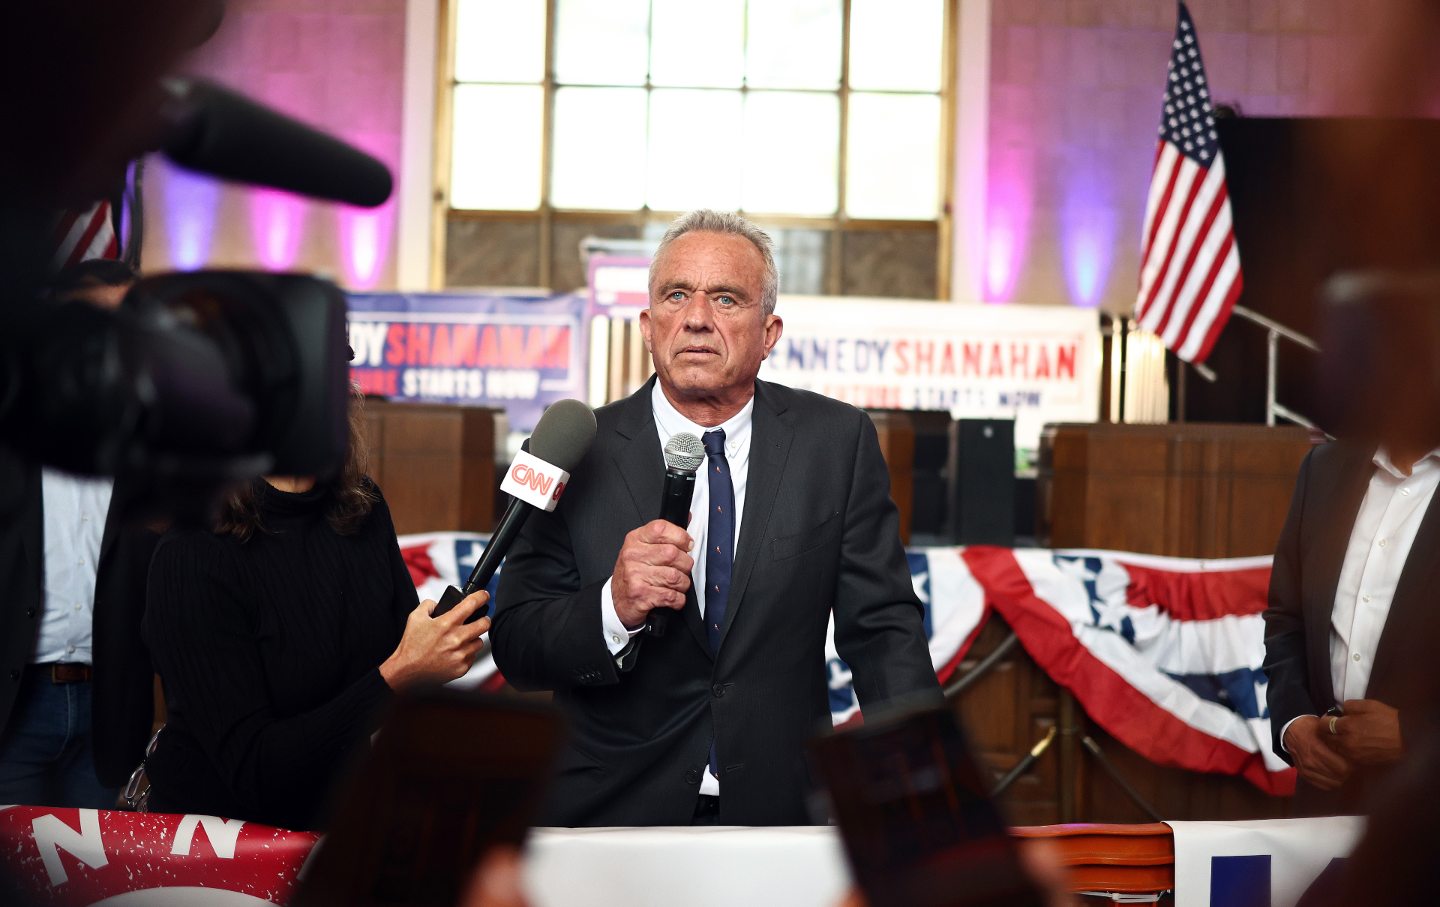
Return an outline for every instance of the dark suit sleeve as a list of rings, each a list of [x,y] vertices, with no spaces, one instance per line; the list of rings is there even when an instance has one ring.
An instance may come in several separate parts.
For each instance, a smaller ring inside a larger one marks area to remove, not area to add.
[[[888,474],[872,422],[860,413],[861,424],[857,432],[853,471],[840,548],[840,562],[834,606],[835,640],[838,652],[852,670],[855,690],[862,707],[913,697],[928,703],[942,700],[925,637],[922,606],[915,595],[910,571],[899,537],[899,513],[890,496]]]
[[[1317,710],[1308,693],[1308,671],[1301,577],[1302,557],[1300,543],[1310,471],[1314,450],[1302,462],[1291,503],[1273,559],[1267,609],[1264,614],[1266,655],[1264,665],[1268,680],[1266,692],[1274,752],[1288,763],[1292,761],[1280,744],[1280,734],[1289,721],[1301,715],[1316,714]]]
[[[507,682],[521,690],[551,690],[618,683],[619,674],[605,642],[601,617],[601,595],[605,579],[582,586],[562,505],[556,513],[533,513],[506,559],[500,575],[491,637],[497,666]]]

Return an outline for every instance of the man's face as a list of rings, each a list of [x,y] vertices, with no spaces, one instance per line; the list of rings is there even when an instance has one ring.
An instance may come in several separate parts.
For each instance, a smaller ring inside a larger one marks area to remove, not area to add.
[[[743,236],[709,232],[690,232],[673,241],[656,261],[648,310],[640,313],[640,328],[663,388],[674,403],[689,402],[726,409],[743,404],[753,393],[759,366],[782,334],[782,322],[777,316],[763,314],[762,297],[765,270],[762,254]]]

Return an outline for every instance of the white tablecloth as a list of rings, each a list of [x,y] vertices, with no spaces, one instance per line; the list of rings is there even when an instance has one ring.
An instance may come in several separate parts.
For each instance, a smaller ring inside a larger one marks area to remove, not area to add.
[[[524,872],[526,889],[536,907],[675,907],[680,904],[690,907],[834,907],[852,883],[842,845],[834,827],[761,827],[535,829],[529,840]]]

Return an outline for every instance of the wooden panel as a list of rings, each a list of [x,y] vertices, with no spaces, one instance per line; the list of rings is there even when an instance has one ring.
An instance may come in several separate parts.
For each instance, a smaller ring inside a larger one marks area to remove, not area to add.
[[[1000,781],[1056,723],[1060,690],[1018,646],[953,701],[964,723],[980,764],[990,769],[991,783]],[[998,798],[1006,819],[1012,824],[1047,824],[1059,821],[1059,793],[1061,785],[1057,748],[1052,745],[1025,775],[1018,779]],[[1009,630],[1002,620],[992,617],[957,670],[962,675],[970,671],[1009,636]]]
[[[367,400],[365,426],[369,448],[369,471],[384,491],[399,534],[436,531],[488,531],[493,528],[496,491],[495,458],[497,431],[497,409]]]
[[[1018,646],[951,702],[965,725],[978,760],[989,770],[992,783],[1000,780],[1054,726],[1059,733],[1035,764],[998,798],[1005,818],[1012,824],[1046,825],[1064,822],[1146,822],[1152,820],[1085,748],[1081,740],[1091,736],[1120,775],[1166,820],[1232,820],[1282,817],[1288,814],[1289,798],[1270,797],[1238,777],[1202,774],[1156,765],[1125,747],[1091,722],[1062,689]],[[958,669],[963,676],[1002,643],[1010,632],[1002,619],[993,615]]]
[[[1271,554],[1283,522],[1300,462],[1310,446],[1309,434],[1302,428],[1190,423],[1167,425],[1068,424],[1048,426],[1042,439],[1036,531],[1042,545],[1133,551],[1175,556],[1211,558]],[[1188,772],[1152,764],[1099,729],[1075,705],[1068,706],[1073,718],[1062,720],[1068,695],[1062,692],[1062,707],[1056,714],[1064,743],[1056,762],[1071,766],[1060,772],[1062,789],[1056,811],[1046,814],[1044,800],[1027,803],[1011,812],[1036,816],[1038,821],[1143,822],[1151,818],[1080,743],[1088,734],[1116,770],[1164,819],[1195,820],[1270,818],[1287,815],[1288,799],[1270,797],[1240,778]]]
[[[876,428],[882,455],[886,463],[891,489],[891,496],[899,511],[900,536],[904,544],[909,544],[911,531],[913,508],[915,429],[913,421],[907,412],[888,410],[867,412]]]
[[[1228,557],[1271,553],[1283,522],[1298,466],[1311,443],[1303,428],[1190,423],[1175,425],[1064,424],[1048,426],[1042,438],[1039,476],[1037,532],[1042,544],[1054,547],[1093,547],[1190,557]]]

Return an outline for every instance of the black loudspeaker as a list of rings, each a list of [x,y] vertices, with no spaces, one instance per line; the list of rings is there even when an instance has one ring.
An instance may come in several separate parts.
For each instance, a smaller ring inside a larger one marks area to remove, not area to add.
[[[948,509],[947,534],[953,542],[964,545],[981,544],[1013,546],[1015,541],[1015,498],[1016,494],[1014,420],[960,419],[950,425],[950,460],[948,464]]]

